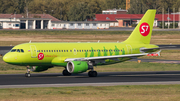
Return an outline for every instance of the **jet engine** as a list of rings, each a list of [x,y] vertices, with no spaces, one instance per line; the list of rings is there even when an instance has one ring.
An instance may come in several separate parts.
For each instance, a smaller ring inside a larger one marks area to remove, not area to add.
[[[88,62],[84,61],[69,61],[67,64],[67,71],[70,73],[80,73],[85,72],[89,69],[90,69],[91,66],[88,65]]]

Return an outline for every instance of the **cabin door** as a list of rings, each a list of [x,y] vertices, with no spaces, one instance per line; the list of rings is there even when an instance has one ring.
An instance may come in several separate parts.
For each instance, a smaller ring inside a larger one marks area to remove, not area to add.
[[[36,58],[37,56],[37,50],[35,45],[30,45],[31,52],[31,56],[32,58]]]

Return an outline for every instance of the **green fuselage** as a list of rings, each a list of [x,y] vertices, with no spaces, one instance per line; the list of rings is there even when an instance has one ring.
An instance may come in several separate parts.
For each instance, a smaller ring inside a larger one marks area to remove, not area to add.
[[[63,61],[68,58],[78,58],[91,57],[110,56],[117,55],[136,54],[141,53],[140,50],[140,48],[154,48],[159,46],[148,44],[127,44],[123,42],[121,43],[27,43],[18,45],[12,48],[14,49],[11,50],[17,50],[15,51],[11,51],[4,56],[5,58],[4,60],[8,63],[17,65],[32,66],[61,66],[65,67],[67,64],[67,63]],[[104,64],[108,64],[120,62],[125,61],[130,59],[132,58],[117,58],[122,61],[108,60],[107,58],[106,63],[101,63]],[[18,49],[21,50],[23,50],[23,52],[19,51],[17,51]]]

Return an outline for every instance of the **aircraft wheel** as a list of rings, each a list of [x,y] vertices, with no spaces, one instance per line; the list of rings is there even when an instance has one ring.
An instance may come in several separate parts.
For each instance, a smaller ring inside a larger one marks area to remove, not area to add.
[[[32,75],[29,73],[25,73],[25,77],[30,77]]]
[[[97,77],[97,72],[95,71],[89,71],[88,74],[89,77]]]
[[[65,69],[66,70],[63,70],[62,74],[65,76],[70,76],[72,74],[70,73]]]

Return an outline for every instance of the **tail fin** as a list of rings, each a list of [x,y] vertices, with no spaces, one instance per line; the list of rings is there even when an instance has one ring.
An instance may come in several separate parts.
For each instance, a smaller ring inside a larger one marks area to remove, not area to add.
[[[128,39],[123,42],[128,43],[140,43],[149,44],[150,42],[152,32],[154,20],[155,18],[156,10],[148,10],[144,15],[139,23],[128,38]]]

